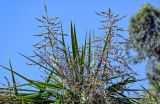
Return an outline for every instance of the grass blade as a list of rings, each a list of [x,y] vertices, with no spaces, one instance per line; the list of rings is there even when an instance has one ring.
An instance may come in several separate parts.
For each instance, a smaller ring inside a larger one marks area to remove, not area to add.
[[[16,82],[13,70],[12,65],[10,59],[9,61],[10,67],[12,79],[14,92],[15,96],[18,96],[18,92],[16,84]]]

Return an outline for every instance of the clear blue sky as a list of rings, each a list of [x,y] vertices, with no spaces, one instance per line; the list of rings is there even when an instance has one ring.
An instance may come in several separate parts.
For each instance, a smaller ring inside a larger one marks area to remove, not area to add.
[[[69,34],[69,28],[70,20],[73,20],[76,24],[79,41],[83,41],[85,34],[86,29],[92,29],[96,30],[100,26],[99,21],[100,20],[98,16],[96,16],[95,11],[101,11],[106,10],[110,7],[113,12],[120,14],[121,16],[126,15],[128,16],[119,24],[123,27],[127,29],[129,17],[135,14],[142,4],[148,2],[155,6],[159,8],[160,0],[1,0],[0,3],[0,59],[0,64],[5,66],[9,66],[8,60],[11,59],[14,69],[15,70],[25,76],[34,79],[40,79],[41,74],[38,69],[38,68],[26,65],[27,60],[17,53],[22,53],[25,55],[32,55],[34,49],[32,46],[37,40],[33,35],[38,33],[41,31],[36,27],[40,24],[34,19],[41,17],[44,13],[44,1],[48,7],[49,16],[51,17],[55,16],[59,16],[63,23],[64,31]],[[143,63],[136,66],[132,68],[137,72],[138,72],[141,77],[145,77],[145,64]],[[10,79],[10,74],[6,71],[0,67],[0,83],[4,83],[4,79],[3,76],[8,76]],[[18,78],[19,82],[23,82],[23,81]]]

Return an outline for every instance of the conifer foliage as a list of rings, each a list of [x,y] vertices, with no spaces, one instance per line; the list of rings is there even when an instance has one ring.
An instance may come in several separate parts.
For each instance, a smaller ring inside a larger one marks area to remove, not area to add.
[[[131,48],[137,52],[137,59],[141,61],[141,60],[149,58],[154,57],[160,56],[160,17],[160,10],[156,8],[149,4],[145,4],[135,15],[131,17],[129,27],[129,39],[130,41],[127,47],[128,48],[130,49]]]
[[[156,94],[158,98],[158,101],[159,103],[159,99],[160,87],[158,87],[160,82],[160,10],[157,8],[149,4],[145,4],[135,15],[131,17],[129,27],[129,42],[127,46],[127,50],[132,49],[137,53],[137,55],[134,60],[135,63],[140,62],[143,60],[147,60],[147,76],[150,82],[156,90]]]

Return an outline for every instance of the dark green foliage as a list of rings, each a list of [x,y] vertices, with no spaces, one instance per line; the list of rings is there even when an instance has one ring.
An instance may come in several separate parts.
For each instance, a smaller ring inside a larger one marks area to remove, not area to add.
[[[147,69],[148,69],[147,72],[147,76],[149,80],[151,85],[155,88],[156,92],[155,94],[156,94],[159,99],[160,97],[160,87],[157,87],[157,84],[155,84],[160,82],[160,60],[153,59],[149,61],[148,60]]]
[[[149,4],[145,4],[130,20],[129,31],[129,40],[130,40],[128,45],[127,48],[131,48],[137,52],[137,59],[140,61],[147,58],[155,57],[160,56],[160,10],[154,7]]]
[[[147,65],[147,69],[148,69],[147,75],[149,79],[152,84],[155,84],[151,82],[154,82],[156,79],[156,81],[160,82],[160,61],[158,61],[153,59],[153,60],[148,61]]]
[[[137,55],[134,60],[135,63],[140,62],[143,60],[147,60],[148,61],[147,66],[147,76],[150,82],[154,88],[156,88],[154,95],[154,99],[156,99],[156,101],[159,101],[159,95],[160,91],[158,87],[156,86],[159,84],[160,80],[160,10],[157,8],[149,4],[145,4],[132,18],[131,16],[129,27],[129,41],[127,45],[127,50],[132,49],[137,53]],[[149,94],[150,96],[151,94],[150,92],[146,90]]]

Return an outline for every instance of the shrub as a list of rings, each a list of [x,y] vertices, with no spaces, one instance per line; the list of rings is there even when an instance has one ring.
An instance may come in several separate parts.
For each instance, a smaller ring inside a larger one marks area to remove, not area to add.
[[[36,49],[32,58],[21,54],[25,58],[32,62],[31,65],[36,65],[44,70],[46,76],[45,80],[41,81],[34,80],[27,78],[16,72],[12,68],[11,63],[9,68],[2,66],[4,69],[11,71],[12,75],[12,80],[14,84],[12,88],[15,93],[14,95],[16,99],[25,103],[48,104],[86,104],[134,104],[139,102],[135,99],[126,95],[126,92],[135,92],[126,85],[138,81],[134,76],[136,75],[128,65],[128,60],[124,53],[124,45],[127,43],[123,36],[119,34],[123,29],[117,26],[116,23],[124,17],[120,17],[117,15],[112,14],[111,10],[109,8],[108,12],[100,12],[96,14],[101,16],[105,19],[101,21],[103,26],[101,28],[105,30],[105,34],[102,36],[93,36],[91,32],[87,33],[84,43],[80,47],[78,44],[75,25],[71,22],[71,47],[65,41],[66,34],[64,34],[61,22],[58,22],[58,17],[50,18],[47,16],[42,16],[42,19],[36,19],[42,23],[40,27],[44,29],[44,32],[36,35],[34,35],[40,37],[44,40],[34,45]],[[22,78],[28,82],[28,83],[20,85],[15,85],[14,74]],[[27,85],[34,88],[31,90],[26,89]],[[47,10],[45,6],[46,13],[47,15]]]

